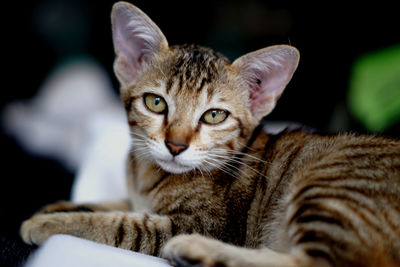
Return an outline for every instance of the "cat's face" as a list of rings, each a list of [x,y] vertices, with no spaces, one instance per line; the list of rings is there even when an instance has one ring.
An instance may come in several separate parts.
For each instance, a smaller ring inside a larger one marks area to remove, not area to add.
[[[244,147],[254,127],[262,117],[271,111],[297,66],[298,58],[297,50],[288,46],[277,46],[256,51],[240,58],[232,63],[223,56],[203,47],[186,45],[170,47],[159,29],[145,14],[135,7],[126,3],[117,3],[112,12],[114,45],[117,55],[114,68],[121,83],[121,97],[126,107],[132,135],[132,150],[136,158],[153,162],[169,173],[182,173],[197,169],[204,173],[220,167]]]
[[[165,55],[152,64],[138,82],[128,86],[126,100],[133,141],[133,149],[138,157],[156,162],[160,167],[169,172],[180,173],[196,169],[207,172],[219,166],[235,150],[239,150],[245,143],[251,130],[251,114],[247,106],[246,97],[246,91],[241,90],[236,86],[235,75],[228,60],[222,56],[214,53],[210,49],[194,46],[184,46],[173,48]]]

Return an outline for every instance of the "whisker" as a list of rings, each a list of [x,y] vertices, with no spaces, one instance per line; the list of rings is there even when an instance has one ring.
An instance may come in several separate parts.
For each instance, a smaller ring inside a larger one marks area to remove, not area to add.
[[[143,139],[147,139],[148,137],[146,135],[137,133],[138,132],[130,132],[131,137],[135,136],[138,137],[142,138]]]
[[[253,171],[254,172],[260,175],[265,177],[264,174],[263,174],[254,168],[243,162],[234,158],[226,157],[228,156],[216,155],[212,155],[218,158],[221,158],[226,160],[226,162],[225,164],[231,167],[233,167],[238,170],[240,170],[239,169],[243,171],[243,170],[239,168],[234,165],[229,163],[230,162],[236,163],[246,167]]]
[[[247,161],[251,161],[253,160],[268,164],[271,164],[271,162],[266,161],[259,158],[250,154],[234,150],[218,148],[215,148],[211,150],[217,152],[221,152],[225,154],[239,155],[244,156],[240,159]],[[247,158],[244,157],[249,157],[249,159]]]
[[[211,171],[209,169],[208,170],[206,166],[199,166],[202,167],[204,171],[208,174],[209,177],[213,178]]]
[[[201,175],[204,181],[205,178],[203,173],[200,167],[195,167],[195,171],[196,170],[198,169],[201,174]]]
[[[256,152],[258,151],[253,148],[248,146],[246,146],[248,145],[242,142],[238,141],[238,144],[244,148],[245,148],[251,151]]]
[[[230,176],[232,176],[232,172],[231,174],[230,169],[223,168],[223,164],[222,166],[217,164],[215,164],[205,159],[204,162],[217,169],[222,171]]]

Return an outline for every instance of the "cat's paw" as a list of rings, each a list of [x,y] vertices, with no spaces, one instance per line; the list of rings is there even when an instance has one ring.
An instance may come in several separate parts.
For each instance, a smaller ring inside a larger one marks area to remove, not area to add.
[[[225,244],[219,241],[204,237],[197,234],[190,235],[180,235],[171,239],[166,245],[163,250],[162,254],[164,258],[168,259],[170,263],[174,266],[202,266],[206,267],[210,266],[229,266],[228,262],[224,262],[223,256],[222,259],[220,253],[225,245]]]
[[[63,220],[53,214],[40,214],[35,216],[23,222],[20,229],[20,233],[21,237],[25,243],[29,244],[33,244],[40,245],[45,241],[51,236],[55,234],[61,234],[65,233],[65,226]]]

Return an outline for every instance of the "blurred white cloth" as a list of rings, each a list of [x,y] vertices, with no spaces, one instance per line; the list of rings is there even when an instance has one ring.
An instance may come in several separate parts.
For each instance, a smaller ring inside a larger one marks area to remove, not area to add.
[[[72,187],[71,200],[75,202],[90,202],[113,201],[127,198],[127,192],[125,180],[125,162],[130,143],[129,130],[124,109],[120,100],[114,92],[108,75],[95,61],[84,58],[80,58],[61,65],[54,70],[44,82],[37,95],[31,100],[10,103],[2,112],[2,125],[5,132],[10,135],[15,137],[24,148],[31,153],[42,156],[53,158],[62,163],[66,168],[75,173],[76,177]]]
[[[109,246],[67,235],[56,235],[49,238],[28,260],[25,267],[108,267],[112,266],[125,267],[170,267],[170,265],[163,259]]]

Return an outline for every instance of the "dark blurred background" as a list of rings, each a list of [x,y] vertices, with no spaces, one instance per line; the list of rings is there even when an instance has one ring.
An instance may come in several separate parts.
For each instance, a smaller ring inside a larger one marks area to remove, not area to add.
[[[205,0],[199,1],[164,1],[138,0],[133,2],[152,18],[164,33],[170,44],[195,43],[210,47],[225,54],[232,60],[245,53],[274,44],[290,44],[298,48],[301,54],[300,65],[293,79],[269,119],[273,121],[293,121],[331,132],[346,131],[368,132],[364,125],[348,112],[347,92],[354,62],[362,55],[400,44],[400,24],[398,7],[394,2],[390,4],[383,1],[373,1],[356,3],[333,1],[323,1],[305,5],[303,1],[264,1],[260,0],[242,1]],[[2,2],[2,93],[0,99],[0,108],[17,99],[28,99],[36,94],[46,76],[61,60],[78,55],[88,55],[96,59],[108,72],[117,91],[118,85],[112,73],[113,53],[109,17],[113,1],[75,0],[55,0],[25,1]],[[47,158],[33,156],[24,151],[13,138],[1,132],[2,170],[0,186],[0,240],[1,266],[17,266],[32,248],[23,245],[16,234],[21,221],[29,216],[42,205],[60,199],[68,199],[73,175],[55,161]],[[380,132],[385,135],[400,136],[398,120]]]

